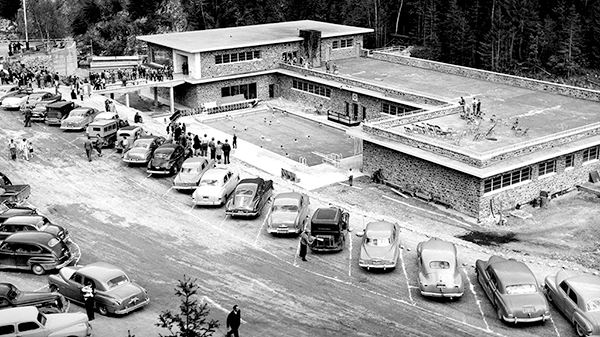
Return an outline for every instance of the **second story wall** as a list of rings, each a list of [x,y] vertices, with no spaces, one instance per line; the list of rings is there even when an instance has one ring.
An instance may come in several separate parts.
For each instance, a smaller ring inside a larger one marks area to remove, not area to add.
[[[363,44],[363,35],[349,35],[345,36],[332,38],[322,39],[321,44],[321,53],[323,62],[330,60],[344,59],[358,57]]]

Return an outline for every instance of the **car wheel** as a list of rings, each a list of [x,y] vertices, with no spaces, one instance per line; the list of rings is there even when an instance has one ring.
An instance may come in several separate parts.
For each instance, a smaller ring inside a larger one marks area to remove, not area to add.
[[[500,308],[497,304],[497,308],[496,310],[498,319],[501,321],[503,321],[503,316]]]
[[[41,265],[37,264],[33,264],[31,267],[32,272],[36,275],[43,275],[45,272],[45,270]]]
[[[576,321],[575,326],[576,324],[576,329],[578,336],[582,337],[584,336],[588,336],[588,334],[586,330],[578,323]]]
[[[98,304],[97,309],[99,313],[99,314],[104,316],[108,315],[108,310],[106,306],[104,305],[99,305]]]
[[[546,284],[544,287],[544,292],[546,297],[548,301],[549,302],[553,302],[553,300],[550,294],[549,288]]]
[[[59,290],[59,288],[55,285],[53,284],[49,286],[50,293],[51,292],[58,292]]]

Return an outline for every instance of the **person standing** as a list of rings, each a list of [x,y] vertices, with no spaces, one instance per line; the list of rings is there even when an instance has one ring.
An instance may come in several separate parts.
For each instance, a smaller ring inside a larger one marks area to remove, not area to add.
[[[16,160],[17,158],[17,148],[16,144],[15,144],[13,139],[11,139],[9,144],[8,146],[10,155],[12,160]]]
[[[210,150],[210,159],[214,159],[213,160],[215,159],[216,152],[215,154],[216,148],[215,141],[213,136],[212,138],[208,144],[208,146]]]
[[[88,135],[84,142],[84,148],[86,152],[86,156],[87,156],[89,162],[91,162],[92,161],[91,156],[93,148],[93,145],[91,141],[91,137],[89,136]]]
[[[26,152],[27,146],[27,142],[25,138],[23,138],[22,141],[17,144],[17,146],[18,156],[22,159],[30,160],[28,159],[28,155]]]
[[[199,137],[197,136],[199,135],[195,135],[193,139],[193,143],[194,155],[196,157],[201,155],[201,142]]]
[[[231,147],[226,138],[225,141],[222,145],[222,149],[224,160],[224,164],[230,164],[230,157]]]
[[[95,144],[96,151],[98,152],[98,156],[101,157],[102,157],[102,148],[104,144],[104,140],[102,136],[99,134],[98,133],[97,138]]]
[[[227,337],[233,336],[235,337],[239,337],[239,331],[238,331],[241,324],[241,313],[239,308],[238,305],[234,305],[232,311],[228,314],[226,322],[227,328]]]
[[[217,141],[215,150],[216,154],[216,159],[218,164],[222,163],[221,162],[221,159],[223,154],[222,145],[220,141]]]
[[[31,142],[32,141],[28,141],[27,144],[27,146],[26,150],[29,155],[29,158],[33,158],[33,146]]]
[[[303,232],[301,233],[300,238],[300,248],[299,257],[301,257],[303,261],[307,261],[306,257],[307,251],[308,246],[313,244],[312,243],[314,242],[314,238],[310,235],[310,230],[306,228],[305,228]]]
[[[236,149],[237,147],[237,137],[235,133],[233,136],[232,145],[233,149]]]
[[[85,309],[86,307],[86,313],[88,317],[89,321],[91,321],[95,319],[94,314],[94,296],[95,290],[91,281],[87,280],[89,281],[86,281],[85,286],[81,288],[81,292],[84,299]]]
[[[25,107],[25,127],[31,127],[31,119],[33,114],[32,113],[32,109],[29,105]]]
[[[129,141],[125,135],[123,135],[121,140],[120,141],[122,149],[121,156],[123,158],[125,154],[129,149]]]
[[[476,114],[478,117],[481,116],[481,103],[480,99],[477,99],[476,110]]]
[[[350,186],[353,186],[353,172],[351,167],[349,170],[349,173],[348,182]]]
[[[201,156],[206,157],[208,156],[208,146],[209,142],[208,139],[207,134],[204,134],[204,136],[201,142]]]

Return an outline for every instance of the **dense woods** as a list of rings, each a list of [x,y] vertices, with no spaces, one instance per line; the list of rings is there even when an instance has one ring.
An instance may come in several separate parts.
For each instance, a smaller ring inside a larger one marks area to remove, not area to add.
[[[594,86],[600,82],[594,75],[600,66],[600,0],[176,0],[29,0],[27,4],[29,38],[55,38],[73,35],[84,50],[93,44],[94,55],[109,55],[132,54],[142,51],[134,36],[139,35],[166,32],[208,29],[304,19],[308,19],[373,28],[375,32],[364,42],[367,49],[395,45],[414,46],[411,55],[445,62],[508,73],[562,81],[578,77],[579,85]],[[22,0],[0,0],[0,15],[17,23],[17,34],[23,36]]]

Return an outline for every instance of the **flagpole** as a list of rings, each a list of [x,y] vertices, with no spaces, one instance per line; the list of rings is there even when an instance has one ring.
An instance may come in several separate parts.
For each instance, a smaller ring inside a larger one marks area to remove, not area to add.
[[[27,0],[23,0],[24,21],[25,27],[25,34],[26,46],[26,50],[29,50],[28,30],[27,20],[26,1]]]

